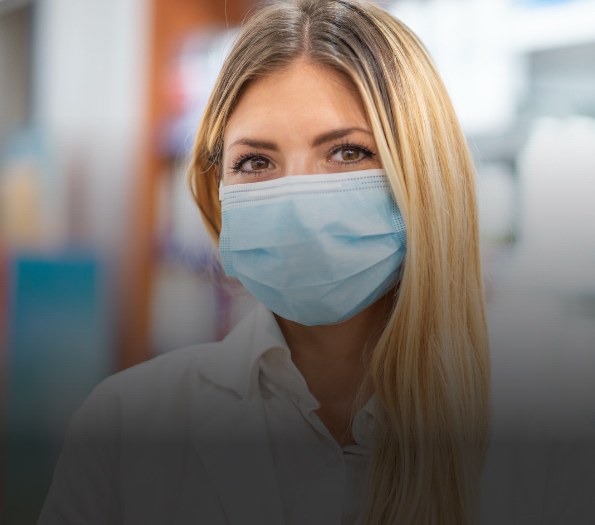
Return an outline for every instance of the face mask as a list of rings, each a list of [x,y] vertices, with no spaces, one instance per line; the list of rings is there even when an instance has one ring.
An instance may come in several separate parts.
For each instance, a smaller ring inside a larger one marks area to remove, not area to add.
[[[342,173],[290,176],[274,180],[221,187],[222,227],[220,239],[220,252],[223,269],[227,275],[238,279],[251,294],[273,312],[286,319],[305,325],[335,324],[353,317],[385,294],[398,281],[406,243],[405,226],[382,169]]]

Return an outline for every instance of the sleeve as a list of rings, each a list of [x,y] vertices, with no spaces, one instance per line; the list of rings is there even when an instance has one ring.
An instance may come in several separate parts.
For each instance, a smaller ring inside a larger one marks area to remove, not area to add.
[[[82,525],[117,524],[121,523],[119,507],[117,481],[119,445],[118,441],[120,416],[117,395],[107,379],[99,385],[75,413],[71,420],[48,494],[38,520],[38,525]]]

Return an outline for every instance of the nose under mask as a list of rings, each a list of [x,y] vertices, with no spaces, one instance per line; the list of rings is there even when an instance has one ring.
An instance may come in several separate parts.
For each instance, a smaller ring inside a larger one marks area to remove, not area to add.
[[[351,318],[375,302],[397,283],[406,251],[406,236],[405,225],[383,170],[375,169],[343,173],[290,176],[274,180],[220,187],[222,227],[220,239],[220,255],[224,271],[229,276],[237,278],[254,297],[279,316],[304,325],[336,324]]]

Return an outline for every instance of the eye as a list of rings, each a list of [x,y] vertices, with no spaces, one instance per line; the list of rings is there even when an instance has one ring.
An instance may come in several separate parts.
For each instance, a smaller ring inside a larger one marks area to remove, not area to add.
[[[266,158],[262,156],[251,154],[242,156],[233,163],[232,170],[235,173],[257,173],[265,170],[271,168],[271,162]]]
[[[365,159],[373,157],[374,153],[365,147],[353,144],[347,144],[335,148],[331,151],[331,155],[330,159],[331,161],[345,164],[356,163]]]

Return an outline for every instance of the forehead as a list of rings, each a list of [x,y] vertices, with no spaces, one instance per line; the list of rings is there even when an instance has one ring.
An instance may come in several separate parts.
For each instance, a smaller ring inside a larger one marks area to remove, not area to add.
[[[336,127],[364,127],[367,122],[364,106],[355,87],[347,77],[328,66],[320,65],[301,59],[295,61],[285,68],[251,82],[244,91],[230,117],[224,134],[225,142],[247,133],[260,133],[289,126],[294,132],[298,131],[302,134],[317,134],[322,128],[326,130]]]

